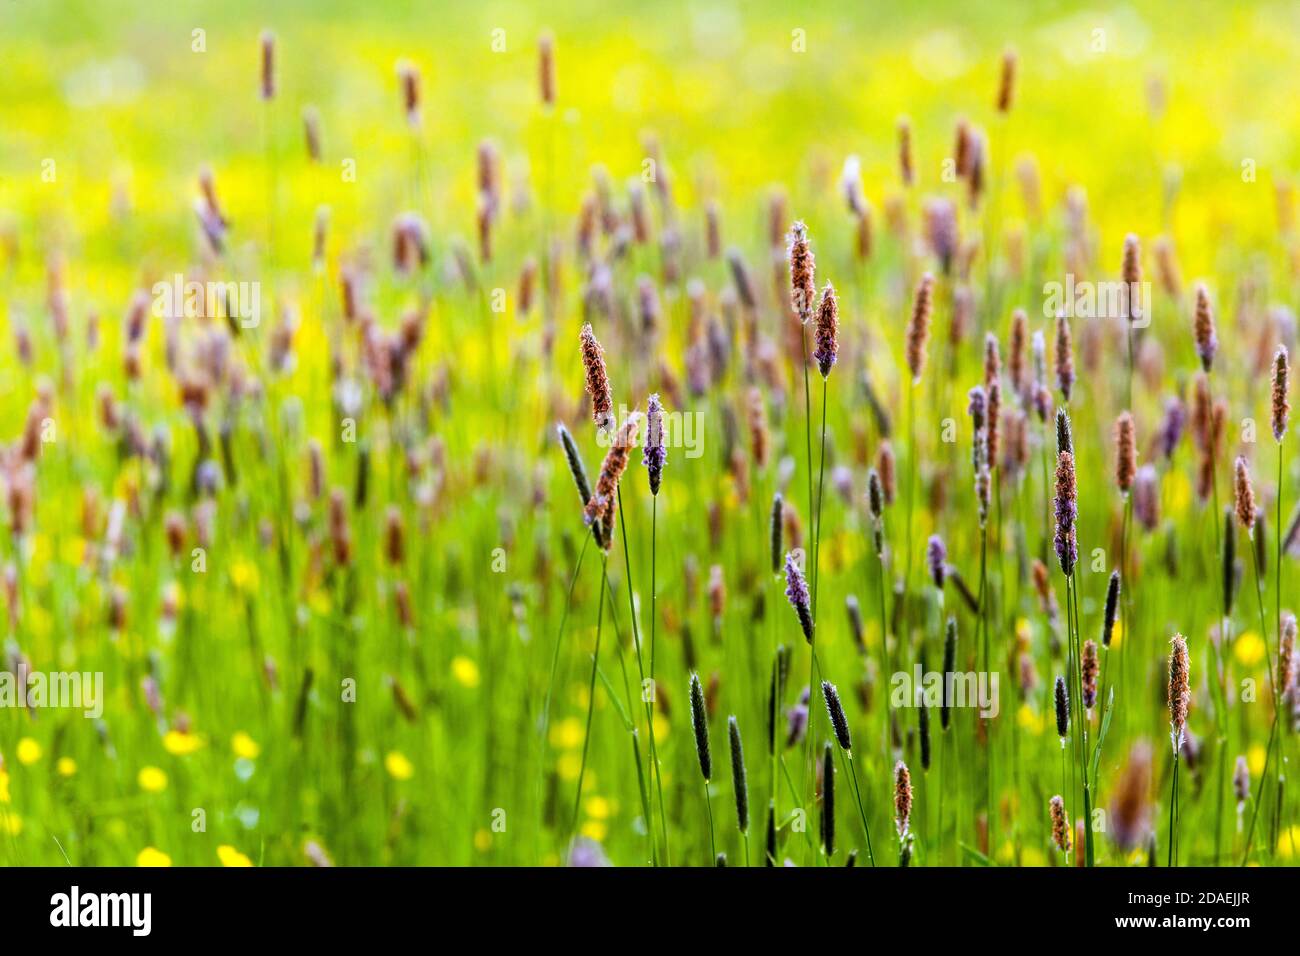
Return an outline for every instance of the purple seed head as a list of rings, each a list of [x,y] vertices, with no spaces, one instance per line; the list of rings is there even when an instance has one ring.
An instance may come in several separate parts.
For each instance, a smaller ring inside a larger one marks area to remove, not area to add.
[[[650,395],[647,404],[647,427],[643,450],[642,464],[646,467],[650,488],[653,495],[657,495],[660,487],[663,469],[666,462],[666,452],[663,436],[663,409],[658,393]]]
[[[932,580],[938,590],[942,591],[945,582],[946,568],[946,548],[941,537],[936,534],[929,538],[927,548],[927,563]]]

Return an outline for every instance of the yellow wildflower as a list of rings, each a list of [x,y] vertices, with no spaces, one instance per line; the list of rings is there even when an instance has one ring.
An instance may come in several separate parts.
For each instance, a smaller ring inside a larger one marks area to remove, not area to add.
[[[18,743],[16,750],[16,755],[19,762],[26,766],[30,766],[39,760],[42,755],[42,748],[37,741],[29,737],[24,737]]]
[[[172,863],[171,859],[169,855],[151,846],[149,846],[140,851],[137,857],[136,864],[139,867],[170,867]]]
[[[239,731],[233,735],[231,743],[232,750],[237,757],[250,760],[256,759],[260,754],[260,747],[245,731]]]
[[[138,778],[138,785],[147,792],[158,793],[167,788],[168,778],[165,772],[156,767],[146,766],[139,771]]]
[[[202,747],[202,740],[196,735],[175,730],[169,730],[163,738],[163,746],[169,753],[175,756],[187,756],[195,752]]]
[[[390,751],[386,756],[384,761],[386,770],[393,779],[400,781],[410,780],[414,773],[414,767],[408,758],[399,751]]]
[[[240,852],[232,846],[228,845],[221,845],[217,847],[217,855],[223,867],[251,867],[252,863],[248,856]]]
[[[480,681],[480,673],[477,664],[468,657],[458,655],[452,661],[452,673],[456,680],[465,687],[471,689],[478,688]]]

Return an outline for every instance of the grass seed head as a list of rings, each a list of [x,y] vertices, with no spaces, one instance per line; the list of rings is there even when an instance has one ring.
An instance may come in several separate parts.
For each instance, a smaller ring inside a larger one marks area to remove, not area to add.
[[[1005,114],[1009,112],[1014,102],[1017,56],[1014,50],[1007,49],[1002,55],[999,85],[996,104],[998,112]]]
[[[1058,737],[1062,739],[1062,747],[1069,731],[1069,698],[1065,680],[1063,676],[1058,675],[1055,680],[1054,693],[1055,718]]]
[[[829,681],[823,680],[821,686],[825,703],[832,728],[837,742],[843,750],[848,751],[852,749],[851,735],[848,723],[837,688]]]
[[[926,348],[930,332],[934,279],[932,274],[928,272],[922,276],[915,293],[912,312],[906,335],[906,361],[912,376],[913,384],[919,382],[923,373],[926,359]]]
[[[791,304],[795,314],[801,323],[806,325],[812,318],[816,300],[815,271],[815,260],[811,249],[806,226],[802,221],[796,221],[791,228],[788,245],[788,255],[791,289]]]
[[[1191,699],[1189,684],[1189,656],[1185,638],[1180,634],[1175,634],[1171,642],[1172,647],[1169,659],[1168,704],[1170,716],[1172,745],[1175,753],[1179,751],[1183,743],[1187,717]]]
[[[1057,385],[1064,401],[1068,404],[1075,380],[1075,373],[1071,330],[1069,320],[1065,315],[1059,314],[1055,321],[1055,366]]]
[[[556,100],[556,71],[554,41],[553,35],[548,31],[541,34],[538,45],[539,65],[539,91],[542,104],[549,109],[554,107]]]
[[[1075,526],[1078,512],[1074,459],[1070,452],[1062,450],[1057,457],[1055,511],[1056,525],[1054,540],[1055,549],[1062,572],[1068,577],[1073,574],[1078,557],[1077,534]]]
[[[1247,462],[1244,457],[1239,456],[1235,461],[1234,469],[1235,512],[1239,522],[1252,538],[1257,515],[1254,494]]]
[[[1272,392],[1272,429],[1275,440],[1280,444],[1288,428],[1290,406],[1288,397],[1289,383],[1289,355],[1285,346],[1279,346],[1274,358],[1274,368]]]
[[[1111,836],[1121,853],[1127,854],[1145,842],[1150,832],[1150,807],[1149,796],[1152,769],[1151,765],[1152,757],[1150,746],[1145,741],[1140,741],[1131,748],[1125,768],[1121,772],[1110,807],[1111,825]]]
[[[690,682],[690,701],[691,717],[698,761],[703,778],[707,783],[712,777],[712,768],[707,715],[703,689],[699,679],[698,673],[692,672]]]
[[[1063,798],[1059,795],[1055,795],[1050,799],[1049,806],[1052,825],[1052,840],[1062,853],[1068,853],[1071,847],[1071,839],[1069,821],[1065,809]]]
[[[746,771],[741,737],[736,716],[732,715],[728,721],[730,752],[738,829],[743,833],[747,833],[749,828],[749,810]]]
[[[1207,288],[1203,283],[1197,283],[1195,291],[1195,303],[1194,332],[1197,352],[1204,370],[1207,374],[1212,368],[1218,345],[1214,319]]]
[[[822,821],[821,832],[823,848],[828,858],[833,856],[835,847],[834,788],[834,777],[833,748],[828,741],[824,746],[821,770],[822,786]]]
[[[1116,482],[1122,494],[1127,495],[1132,488],[1137,468],[1137,455],[1134,420],[1131,412],[1125,411],[1120,414],[1115,426],[1116,458]]]
[[[580,335],[582,358],[586,376],[586,389],[592,400],[592,410],[593,420],[597,427],[605,431],[613,427],[614,422],[611,387],[607,375],[603,349],[594,335],[591,325],[588,323],[583,326]]]
[[[663,409],[658,393],[650,394],[647,401],[646,422],[646,433],[644,441],[642,465],[646,468],[650,489],[653,495],[657,495],[660,488],[663,470],[667,458],[663,433]]]
[[[810,607],[810,596],[806,581],[796,559],[795,553],[791,551],[786,553],[785,564],[786,586],[785,594],[796,613],[803,633],[807,641],[811,644],[813,639],[813,620]]]
[[[833,286],[828,282],[823,291],[816,319],[815,336],[816,346],[812,356],[825,380],[828,376],[836,361],[838,350],[838,306]]]
[[[1113,635],[1114,626],[1118,615],[1121,580],[1119,569],[1113,570],[1108,583],[1104,606],[1102,640],[1103,646],[1109,648]]]
[[[1084,708],[1089,711],[1096,705],[1097,693],[1097,683],[1099,667],[1097,643],[1090,639],[1083,643],[1081,658],[1082,699]]]
[[[911,778],[910,773],[905,763],[901,759],[896,762],[895,769],[895,784],[894,801],[896,829],[901,839],[905,840],[909,833],[910,818],[913,801]]]
[[[269,101],[274,98],[276,91],[275,52],[275,34],[269,30],[264,30],[260,37],[261,64],[260,85],[261,97],[263,101]]]

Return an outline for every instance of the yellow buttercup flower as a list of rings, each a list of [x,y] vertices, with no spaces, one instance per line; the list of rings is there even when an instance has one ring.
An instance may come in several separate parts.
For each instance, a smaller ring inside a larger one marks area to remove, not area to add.
[[[1249,747],[1247,753],[1247,761],[1249,769],[1252,775],[1257,777],[1262,774],[1266,760],[1266,751],[1264,746],[1256,743]]]
[[[557,770],[562,779],[569,781],[576,780],[580,771],[581,759],[578,753],[572,752],[567,752],[561,755],[557,763]]]
[[[1238,662],[1244,666],[1249,667],[1256,665],[1262,660],[1265,654],[1264,643],[1258,634],[1253,631],[1245,631],[1237,639],[1234,646],[1234,654]]]
[[[10,802],[9,777],[8,773],[0,768],[0,803],[6,804]]]
[[[465,687],[471,689],[478,688],[480,681],[480,673],[477,664],[469,658],[464,656],[456,656],[452,662],[452,673],[456,680]]]
[[[1043,719],[1029,704],[1022,704],[1017,713],[1017,722],[1021,728],[1035,735],[1041,735],[1043,728]]]
[[[0,814],[0,831],[6,832],[9,836],[17,836],[22,833],[23,825],[23,820],[20,816],[10,811],[6,811]]]
[[[137,867],[170,867],[172,863],[171,856],[149,845],[139,852],[136,862]]]
[[[414,773],[414,767],[408,758],[398,751],[391,751],[386,756],[384,761],[386,770],[393,779],[400,781],[410,780]]]
[[[167,788],[168,778],[165,772],[156,767],[146,766],[139,771],[138,778],[138,783],[142,790],[152,793],[158,793]]]
[[[249,594],[254,594],[258,591],[259,577],[256,565],[244,558],[239,558],[232,564],[230,573],[232,582],[237,590]]]
[[[252,865],[250,858],[233,847],[229,845],[221,845],[217,847],[217,855],[223,867],[251,867]]]
[[[38,761],[42,755],[42,748],[37,741],[29,737],[24,737],[18,743],[16,750],[16,756],[20,764],[29,766]]]
[[[163,742],[164,749],[174,756],[187,756],[195,752],[203,746],[202,740],[196,735],[175,730],[170,730],[164,735]]]
[[[70,777],[76,774],[77,769],[77,765],[74,759],[66,756],[59,758],[56,764],[57,772],[64,777]]]
[[[656,712],[653,716],[653,725],[655,733],[656,741],[660,741],[664,740],[669,736],[671,726],[666,718],[662,713]]]
[[[245,732],[239,731],[232,736],[231,747],[236,756],[243,759],[254,760],[260,755],[260,746]]]
[[[604,797],[596,795],[592,795],[586,799],[586,812],[592,818],[598,820],[604,820],[608,819],[611,813],[610,801]]]
[[[595,841],[600,842],[604,840],[608,831],[607,825],[602,821],[589,820],[582,825],[581,830],[582,834]]]
[[[481,828],[474,834],[474,847],[480,852],[485,852],[491,847],[492,839],[490,831],[486,829]]]
[[[553,746],[562,749],[573,749],[580,746],[584,737],[584,728],[582,722],[577,717],[569,717],[552,726],[550,733],[550,741]]]
[[[1278,853],[1279,858],[1288,860],[1300,857],[1300,824],[1294,824],[1279,834]]]

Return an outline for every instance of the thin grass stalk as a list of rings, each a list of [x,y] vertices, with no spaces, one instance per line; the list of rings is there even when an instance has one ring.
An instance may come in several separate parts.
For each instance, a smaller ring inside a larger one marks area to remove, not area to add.
[[[863,828],[866,839],[869,860],[872,867],[876,866],[868,822],[860,791],[860,787],[856,772],[856,764],[851,751],[845,751],[841,755],[848,765]]]
[[[817,618],[818,585],[820,576],[818,571],[821,536],[822,506],[824,495],[824,478],[827,400],[828,380],[824,377],[819,463],[816,506],[816,519],[814,523],[813,564],[814,569],[812,580],[812,607],[814,623]]]
[[[801,329],[801,340],[805,401],[806,441],[806,461],[808,477],[809,516],[815,553],[818,529],[814,501],[814,491],[812,467],[811,441],[812,425],[806,328],[805,324]],[[805,740],[805,766],[808,783],[805,792],[805,814],[811,808],[815,795],[815,768],[811,743],[815,735],[817,709],[812,698],[815,664],[816,620],[813,616],[814,629],[810,642],[810,692],[808,725]],[[815,563],[809,570],[814,594],[817,584],[817,569]]]
[[[1177,856],[1175,838],[1177,813],[1179,765],[1180,765],[1179,752],[1175,750],[1174,755],[1173,770],[1171,786],[1171,801],[1169,815],[1169,833],[1168,866],[1172,867],[1176,866]]]
[[[542,751],[544,755],[549,728],[550,712],[563,637],[575,587],[585,554],[593,536],[589,530],[584,539],[584,543],[571,576],[553,652],[547,689],[544,700],[540,733]],[[544,788],[545,768],[545,758],[539,762],[538,785],[537,789],[539,813],[539,820],[542,810],[542,793]]]
[[[649,730],[650,746],[650,758],[654,766],[660,806],[661,824],[666,847],[667,836],[663,805],[661,777],[653,720],[653,703],[644,695],[645,681],[645,673],[634,600],[632,590],[632,572],[625,520],[626,511],[621,500],[621,487],[615,492],[618,503],[619,521],[624,553],[630,619],[636,653],[643,703]],[[651,831],[651,841],[654,846],[652,817],[646,821],[647,829]]]
[[[1243,867],[1248,860],[1252,844],[1265,784],[1268,774],[1280,713],[1280,701],[1277,687],[1273,675],[1273,659],[1270,648],[1262,598],[1262,587],[1260,575],[1257,549],[1251,546],[1252,560],[1254,564],[1256,589],[1262,635],[1265,646],[1266,664],[1274,706],[1273,715],[1268,742],[1266,746],[1266,758],[1257,789],[1242,862]]]
[[[602,551],[601,590],[598,606],[598,620],[595,647],[592,656],[592,667],[589,680],[588,703],[582,753],[572,816],[566,843],[571,842],[576,831],[586,766],[588,757],[594,711],[594,702],[600,646],[602,634],[606,587],[604,583],[607,571],[608,555]]]

